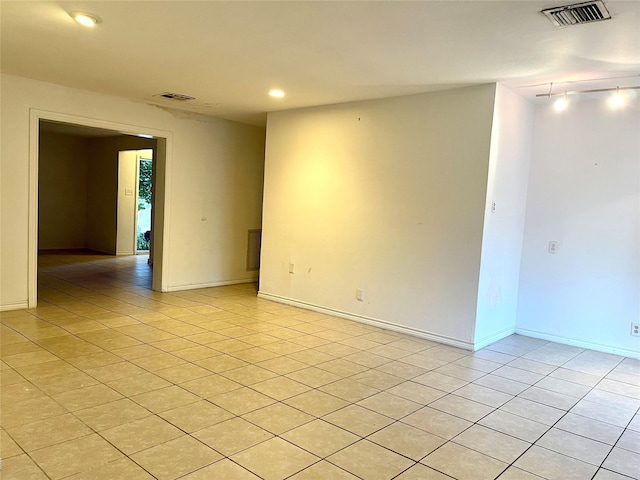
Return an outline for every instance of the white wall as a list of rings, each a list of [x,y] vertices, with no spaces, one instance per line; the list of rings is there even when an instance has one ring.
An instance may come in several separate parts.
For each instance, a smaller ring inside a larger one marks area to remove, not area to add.
[[[164,254],[168,256],[165,274],[168,289],[189,288],[193,286],[252,280],[256,272],[246,272],[247,230],[260,227],[264,146],[264,129],[214,118],[170,111],[120,98],[92,93],[4,74],[1,78],[1,118],[0,267],[0,309],[13,308],[27,305],[28,281],[29,137],[30,109],[61,113],[172,133],[171,163],[166,182],[171,201],[166,218],[169,222]]]
[[[480,348],[514,332],[516,327],[518,288],[526,206],[527,189],[531,152],[534,108],[532,104],[503,86],[498,85],[496,92],[485,209],[475,337],[475,347]]]
[[[83,138],[46,132],[40,134],[39,203],[39,223],[38,248],[42,250],[51,249],[74,249],[86,247],[87,205],[87,176],[88,140]]]
[[[600,99],[584,99],[559,115],[547,105],[538,106],[535,114],[534,135],[521,270],[517,328],[521,333],[584,346],[638,356],[640,352],[640,337],[630,337],[630,322],[640,322],[640,102],[636,101],[623,110],[613,111]],[[548,241],[558,241],[558,254],[548,254]]]
[[[376,320],[471,349],[474,339],[481,246],[495,85],[489,85],[382,100],[268,114],[262,254],[260,288],[262,296],[288,302],[298,302],[367,320]],[[356,301],[356,288],[365,290],[365,300]],[[289,274],[289,263],[295,263],[295,274]]]

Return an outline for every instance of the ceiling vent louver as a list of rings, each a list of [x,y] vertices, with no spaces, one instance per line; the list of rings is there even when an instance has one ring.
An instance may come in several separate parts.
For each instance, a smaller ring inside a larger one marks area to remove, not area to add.
[[[558,7],[542,10],[542,13],[557,27],[563,27],[580,24],[595,22],[612,18],[610,14],[601,0],[580,3]]]
[[[182,94],[167,92],[166,92],[159,94],[155,95],[156,97],[160,97],[171,100],[174,100],[182,102],[187,101],[193,100],[196,98],[191,96]]]

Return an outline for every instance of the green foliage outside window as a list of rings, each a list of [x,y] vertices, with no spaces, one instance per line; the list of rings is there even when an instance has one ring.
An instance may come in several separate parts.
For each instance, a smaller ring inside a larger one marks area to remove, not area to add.
[[[139,199],[138,210],[145,209],[145,202],[150,205],[152,202],[152,161],[140,161],[139,186]]]

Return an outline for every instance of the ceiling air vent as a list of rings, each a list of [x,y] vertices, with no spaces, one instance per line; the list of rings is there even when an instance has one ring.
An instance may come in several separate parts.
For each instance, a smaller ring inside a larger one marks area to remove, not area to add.
[[[542,10],[542,11],[556,27],[563,27],[580,24],[595,22],[612,18],[602,1],[598,0],[597,1],[585,2]]]
[[[165,93],[158,94],[154,96],[160,97],[171,100],[174,100],[182,102],[193,100],[196,98],[194,97],[182,94],[167,92],[163,92]]]

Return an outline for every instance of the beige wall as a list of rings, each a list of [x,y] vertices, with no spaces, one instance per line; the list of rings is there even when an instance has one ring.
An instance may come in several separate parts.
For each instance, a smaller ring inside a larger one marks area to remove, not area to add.
[[[135,131],[148,129],[170,133],[166,182],[167,196],[170,200],[165,213],[166,235],[163,244],[165,263],[163,285],[169,290],[254,280],[258,274],[246,271],[247,231],[260,227],[265,132],[263,128],[192,114],[174,112],[120,98],[88,92],[3,74],[0,85],[2,100],[1,108],[0,223],[0,309],[15,308],[26,305],[29,295],[29,179],[30,113],[33,109],[130,126]]]
[[[110,254],[116,254],[117,221],[118,189],[118,155],[120,151],[148,148],[154,149],[156,145],[156,140],[135,137],[122,135],[114,137],[92,138],[89,143],[90,156],[88,170],[90,186],[87,197],[88,210],[87,227],[87,246],[94,250]]]
[[[87,161],[89,150],[89,141],[84,138],[47,132],[43,132],[40,136],[39,149],[40,153],[39,174],[39,222],[38,249],[73,249],[86,247],[87,207]]]
[[[289,302],[296,302],[370,321],[377,321],[469,348],[473,346],[495,87],[489,85],[382,100],[274,113],[268,115],[261,276],[260,289],[263,296]],[[364,301],[356,301],[356,289],[364,289]],[[289,274],[289,263],[295,263],[295,274]]]
[[[39,146],[39,228],[38,249],[66,249],[87,248],[109,254],[116,254],[116,220],[118,180],[117,173],[119,151],[146,148],[155,148],[155,140],[122,135],[102,138],[88,138],[42,131]]]

